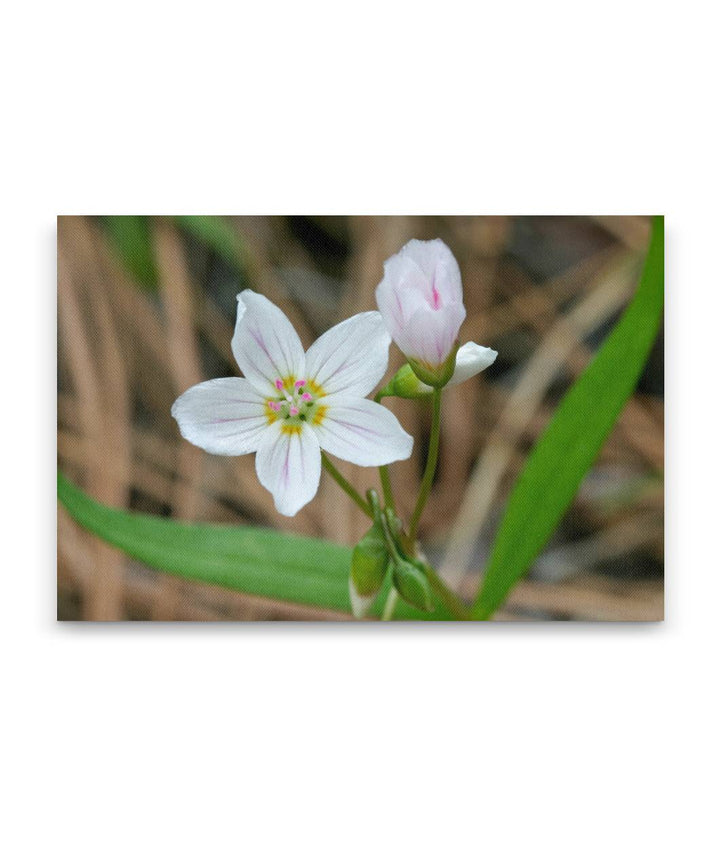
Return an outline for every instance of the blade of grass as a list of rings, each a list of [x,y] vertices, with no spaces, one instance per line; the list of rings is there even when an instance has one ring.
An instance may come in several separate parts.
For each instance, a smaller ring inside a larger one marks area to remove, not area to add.
[[[241,239],[229,223],[218,216],[198,215],[175,216],[175,221],[180,228],[215,252],[230,266],[243,275],[247,274],[249,263],[246,252]]]
[[[105,216],[102,221],[113,248],[131,277],[145,289],[155,291],[158,286],[157,268],[153,250],[148,216]]]
[[[495,540],[482,586],[472,610],[473,618],[489,619],[541,551],[569,506],[585,474],[593,463],[627,400],[634,390],[658,331],[662,315],[664,280],[664,226],[662,217],[654,217],[650,244],[639,286],[632,301],[590,364],[563,399],[554,416],[533,450],[511,494]]]
[[[258,596],[350,612],[348,585],[351,552],[349,548],[314,538],[287,534],[262,528],[188,523],[111,508],[95,501],[62,475],[58,473],[58,497],[75,521],[103,540],[149,566],[185,579],[209,583]],[[425,614],[404,603],[398,605],[396,617],[408,619],[450,619],[450,613],[438,602],[433,613]],[[373,613],[378,615],[384,599],[379,597]]]

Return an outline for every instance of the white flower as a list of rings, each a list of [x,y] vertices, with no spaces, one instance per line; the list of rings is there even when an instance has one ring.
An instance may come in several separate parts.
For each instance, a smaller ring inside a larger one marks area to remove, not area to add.
[[[462,300],[462,287],[459,267],[451,251],[441,240],[423,241],[413,239],[384,263],[384,276],[376,290],[377,304],[392,338],[407,358],[435,370],[439,369],[453,352],[460,326],[467,315]]]
[[[458,349],[453,373],[449,380],[450,362],[466,312],[463,302],[461,275],[457,262],[449,248],[439,239],[424,241],[413,239],[384,263],[384,276],[376,290],[376,300],[384,321],[393,339],[409,361],[416,375],[438,385],[461,383],[491,365],[497,356],[497,351],[469,342]],[[418,380],[422,393],[432,388]]]
[[[305,353],[297,333],[283,312],[266,298],[247,289],[238,296],[238,315],[231,348],[245,378],[222,378],[197,384],[178,398],[171,409],[183,437],[208,452],[221,455],[238,455],[256,452],[256,470],[260,483],[273,494],[276,508],[282,515],[293,516],[316,495],[321,471],[321,448],[340,458],[362,466],[378,466],[410,457],[413,441],[388,409],[365,398],[386,373],[390,340],[378,311],[357,314],[327,331]]]

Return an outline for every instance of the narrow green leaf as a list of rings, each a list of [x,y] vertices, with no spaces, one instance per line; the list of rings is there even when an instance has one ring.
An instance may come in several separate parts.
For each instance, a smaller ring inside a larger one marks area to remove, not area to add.
[[[102,221],[112,244],[119,258],[132,278],[146,289],[156,290],[158,286],[158,279],[150,229],[149,217],[140,216],[106,216]]]
[[[319,539],[287,534],[262,528],[178,522],[170,519],[113,509],[97,502],[58,473],[58,497],[70,514],[81,526],[150,567],[190,580],[219,585],[231,589],[273,599],[288,601],[346,612],[350,611],[348,584],[352,549]],[[398,604],[397,618],[424,619],[425,614],[405,604]],[[450,618],[448,611],[437,605],[433,618]],[[380,597],[374,611],[379,615],[384,599]]]
[[[662,315],[664,282],[664,226],[662,217],[654,217],[649,249],[639,287],[630,304],[590,364],[569,391],[533,450],[512,492],[495,540],[482,587],[473,608],[473,617],[486,620],[497,609],[543,548],[569,506],[585,474],[593,463],[627,400],[634,390],[657,334]]]
[[[217,216],[184,215],[175,217],[176,223],[189,234],[212,249],[231,267],[244,274],[248,268],[246,253],[241,239],[228,222]]]

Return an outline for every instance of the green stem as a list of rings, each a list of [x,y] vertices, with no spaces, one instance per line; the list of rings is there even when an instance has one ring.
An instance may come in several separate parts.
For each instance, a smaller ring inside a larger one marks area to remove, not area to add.
[[[387,464],[379,467],[380,478],[382,487],[385,506],[394,512],[396,507],[393,494],[389,471]],[[375,395],[374,399],[376,403],[380,403],[383,397],[382,390]]]
[[[438,459],[440,435],[441,388],[434,388],[432,398],[432,422],[429,448],[425,471],[423,476],[417,501],[410,523],[409,537],[411,544],[415,543],[420,519],[431,489]]]
[[[395,512],[395,505],[389,471],[387,464],[379,467],[380,478],[382,487],[385,506]]]
[[[328,473],[347,494],[363,511],[368,517],[373,518],[373,513],[371,507],[352,486],[337,469],[324,452],[321,452],[322,466]]]
[[[390,529],[386,515],[383,513],[379,517],[385,540],[387,548],[392,558],[396,563],[400,562],[402,558],[399,553],[393,536]]]
[[[470,620],[471,616],[468,608],[458,596],[450,589],[446,585],[433,568],[423,562],[426,575],[432,589],[445,606],[450,610],[455,618],[461,620]]]

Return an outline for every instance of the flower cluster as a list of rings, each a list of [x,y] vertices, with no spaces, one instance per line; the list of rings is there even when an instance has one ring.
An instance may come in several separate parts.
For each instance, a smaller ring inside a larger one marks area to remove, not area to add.
[[[392,413],[379,403],[366,399],[386,373],[391,337],[406,357],[409,365],[384,392],[418,398],[445,384],[462,382],[493,363],[497,352],[469,342],[458,349],[457,335],[465,315],[459,266],[444,242],[412,240],[385,263],[384,276],[376,291],[378,310],[357,314],[327,331],[305,352],[296,331],[284,313],[264,297],[248,289],[239,294],[237,320],[232,343],[233,354],[244,377],[222,378],[200,383],[180,396],[171,409],[184,438],[215,455],[239,455],[255,452],[258,480],[272,493],[278,511],[291,517],[315,496],[320,480],[322,451],[360,466],[381,466],[410,457],[413,441]]]

